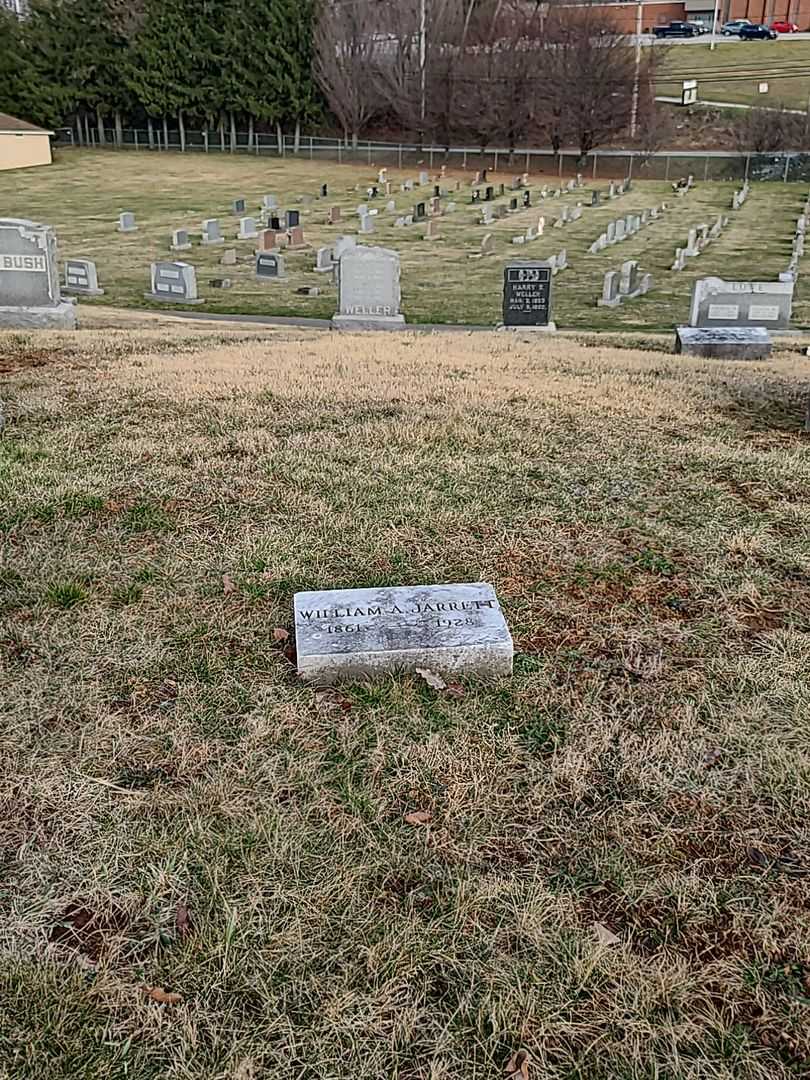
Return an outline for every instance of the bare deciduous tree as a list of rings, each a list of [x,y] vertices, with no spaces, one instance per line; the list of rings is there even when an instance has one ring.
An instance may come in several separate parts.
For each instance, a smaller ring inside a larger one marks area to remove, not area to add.
[[[350,137],[355,147],[360,133],[381,107],[375,88],[373,74],[378,52],[383,44],[376,30],[377,24],[375,5],[368,0],[354,0],[350,3],[325,1],[321,6],[316,22],[314,60],[315,76],[331,107],[342,126],[346,142]]]

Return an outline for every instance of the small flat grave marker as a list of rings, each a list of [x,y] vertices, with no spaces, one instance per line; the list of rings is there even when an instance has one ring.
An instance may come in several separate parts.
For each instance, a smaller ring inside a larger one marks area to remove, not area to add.
[[[314,685],[329,685],[339,681],[379,678],[398,671],[412,672],[421,667],[445,678],[463,674],[497,677],[512,674],[513,642],[493,587],[485,582],[473,583],[295,593],[294,604],[298,672],[302,679]]]

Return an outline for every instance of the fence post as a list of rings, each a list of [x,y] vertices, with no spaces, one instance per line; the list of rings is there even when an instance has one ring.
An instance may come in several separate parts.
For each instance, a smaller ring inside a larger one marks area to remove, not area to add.
[[[401,142],[398,146],[398,167],[401,171],[402,167],[402,158],[403,150]]]
[[[261,136],[259,132],[254,132],[254,140],[255,152],[256,156],[260,156],[260,140]]]
[[[310,136],[309,143],[309,154],[310,160],[313,160],[313,138],[314,137]]]
[[[525,171],[528,172],[530,171],[530,155],[528,150],[527,149],[526,156],[526,164]]]
[[[705,160],[704,173],[704,182],[708,180],[708,174],[709,158],[707,155],[704,160]]]
[[[135,129],[134,130],[134,147],[136,151],[139,149],[138,138],[138,132],[137,128]]]
[[[559,153],[559,161],[558,176],[561,182],[563,171],[563,154],[561,150]]]
[[[462,166],[466,171],[467,165],[467,152],[466,147],[463,152],[463,159]]]
[[[750,164],[750,152],[746,156],[745,170],[744,179],[746,182],[748,181]]]
[[[598,154],[595,150],[593,153],[593,160],[592,179],[596,181],[597,171],[597,158]]]
[[[667,154],[666,157],[665,177],[665,181],[669,181],[670,171],[670,155]]]
[[[629,154],[628,178],[628,179],[632,179],[633,164],[634,156],[632,151],[630,151]]]
[[[204,151],[206,154],[210,152],[209,151],[208,128],[204,128],[203,133],[203,137]]]
[[[783,177],[783,182],[785,183],[787,182],[789,173],[790,155],[786,153],[785,158],[785,165]]]
[[[433,169],[434,153],[434,149],[432,145],[431,145],[429,153],[429,166],[431,170]]]
[[[498,152],[497,149],[494,153],[494,161],[493,172],[497,172],[498,170]]]

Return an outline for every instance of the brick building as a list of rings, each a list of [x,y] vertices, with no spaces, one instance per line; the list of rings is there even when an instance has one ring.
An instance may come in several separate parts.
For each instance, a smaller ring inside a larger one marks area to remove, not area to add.
[[[810,28],[810,0],[719,0],[718,9],[719,25],[731,19],[746,18],[755,23],[769,23],[778,19],[785,19],[796,23],[802,31]],[[714,12],[714,0],[641,0],[643,30],[651,30],[656,26],[675,20],[687,19],[702,22],[710,28]],[[633,33],[636,27],[639,4],[636,0],[620,0],[595,6],[604,11],[609,12],[622,32]]]

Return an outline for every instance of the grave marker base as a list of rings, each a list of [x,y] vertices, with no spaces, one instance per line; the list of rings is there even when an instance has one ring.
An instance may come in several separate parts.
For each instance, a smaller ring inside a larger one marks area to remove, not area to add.
[[[64,302],[57,305],[48,307],[4,306],[0,307],[0,328],[75,329],[77,321],[75,307],[72,302]]]
[[[354,315],[346,315],[336,314],[331,321],[332,329],[340,331],[367,331],[371,330],[390,331],[403,330],[406,326],[404,315],[388,316]]]
[[[190,299],[164,294],[157,294],[149,292],[143,294],[145,299],[182,306],[191,305],[199,305],[205,303],[205,300],[201,298],[194,299]]]

